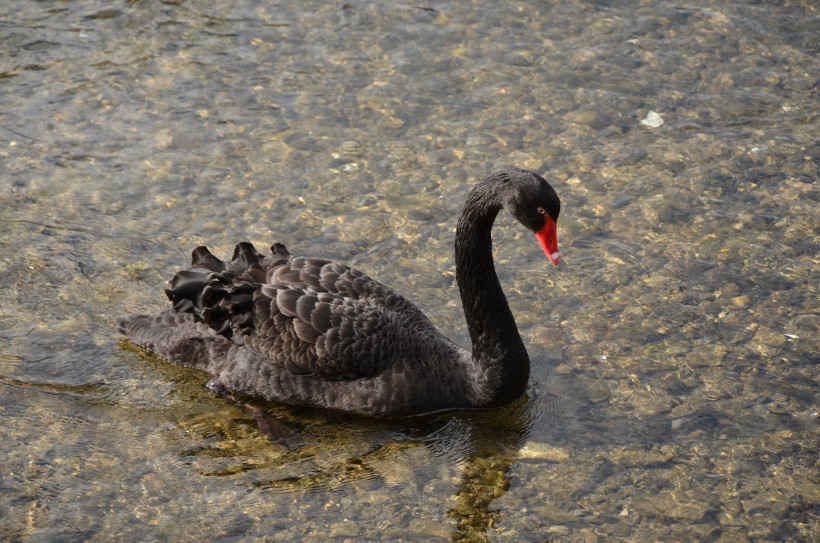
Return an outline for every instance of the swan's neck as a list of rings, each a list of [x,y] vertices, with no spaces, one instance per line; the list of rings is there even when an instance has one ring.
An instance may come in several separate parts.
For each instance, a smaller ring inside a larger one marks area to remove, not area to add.
[[[517,399],[525,390],[529,375],[529,358],[495,271],[492,253],[491,231],[493,223],[502,206],[499,200],[499,192],[490,179],[478,185],[469,195],[464,211],[458,223],[455,244],[456,271],[458,284],[472,343],[472,357],[479,373],[479,386],[476,401],[486,406],[500,405]]]

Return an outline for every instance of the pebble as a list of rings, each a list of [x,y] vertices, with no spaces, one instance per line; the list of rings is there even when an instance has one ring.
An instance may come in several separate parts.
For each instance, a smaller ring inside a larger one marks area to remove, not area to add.
[[[664,120],[660,114],[654,111],[649,111],[645,118],[641,120],[641,124],[650,128],[658,128],[664,124]]]
[[[352,521],[345,520],[337,522],[331,524],[329,530],[330,536],[335,538],[344,537],[358,537],[361,533],[361,529],[358,524]]]
[[[599,112],[594,110],[579,110],[567,114],[566,119],[570,122],[593,127],[600,127],[606,123]]]
[[[674,452],[667,450],[652,449],[648,450],[641,448],[631,447],[633,448],[620,449],[616,450],[610,455],[610,459],[617,464],[624,467],[647,467],[668,462],[674,458]]]
[[[692,522],[699,522],[710,512],[716,509],[709,498],[690,492],[683,492],[665,491],[651,497],[647,496],[638,501],[638,507],[648,510],[660,515],[681,521]]]
[[[551,462],[564,462],[572,456],[569,450],[544,443],[534,442],[527,442],[519,453],[519,458],[524,459],[532,459],[543,460]]]

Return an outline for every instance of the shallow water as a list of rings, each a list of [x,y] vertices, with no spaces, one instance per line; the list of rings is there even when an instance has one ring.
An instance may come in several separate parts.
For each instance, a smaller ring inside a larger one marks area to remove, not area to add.
[[[275,5],[263,2],[10,2],[0,8],[0,223],[2,231],[0,346],[0,539],[11,541],[607,541],[809,541],[818,539],[818,465],[817,141],[818,15],[813,2],[690,2],[684,6],[649,0],[642,2],[302,3]],[[482,175],[507,164],[543,172],[563,198],[559,232],[564,264],[552,270],[537,243],[506,215],[494,229],[496,267],[534,362],[528,398],[498,411],[450,413],[399,421],[378,421],[318,410],[265,406],[294,429],[298,439],[289,447],[267,440],[250,417],[204,390],[205,376],[146,357],[118,339],[112,324],[119,314],[164,308],[163,284],[200,243],[227,257],[236,241],[285,242],[293,252],[351,263],[412,298],[449,336],[467,345],[451,257],[455,222],[468,189]]]

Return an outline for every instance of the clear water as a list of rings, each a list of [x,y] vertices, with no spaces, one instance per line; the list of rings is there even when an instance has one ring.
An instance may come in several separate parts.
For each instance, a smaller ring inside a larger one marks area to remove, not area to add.
[[[810,541],[818,539],[818,121],[818,13],[814,2],[517,2],[297,2],[118,1],[16,2],[0,5],[0,286],[3,292],[0,310],[0,539],[7,541]],[[122,313],[164,308],[163,284],[200,243],[227,257],[236,241],[283,242],[295,253],[350,262],[415,300],[447,334],[466,345],[451,256],[455,221],[470,185],[490,170],[516,164],[545,174],[564,201],[558,232],[565,262],[553,270],[535,241],[505,215],[494,230],[498,272],[535,363],[528,398],[501,410],[384,421],[271,404],[268,411],[298,429],[299,445],[288,449],[269,441],[247,415],[204,390],[205,376],[145,357],[118,339],[112,323]]]

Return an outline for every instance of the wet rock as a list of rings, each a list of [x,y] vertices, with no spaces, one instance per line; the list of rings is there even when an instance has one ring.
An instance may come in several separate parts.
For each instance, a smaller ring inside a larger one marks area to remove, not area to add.
[[[786,343],[787,339],[783,333],[767,327],[761,326],[756,332],[752,340],[754,349],[764,355],[770,355],[775,353],[777,348],[781,347]]]
[[[577,522],[577,515],[572,511],[560,507],[554,504],[550,504],[537,504],[532,506],[533,511],[541,521],[550,524],[571,524]]]
[[[412,519],[409,524],[410,531],[415,536],[424,537],[424,541],[449,541],[453,530],[452,526],[446,523],[433,519],[420,519]]]
[[[596,404],[609,401],[612,395],[607,384],[598,380],[586,379],[581,379],[579,382],[579,386],[581,387],[586,398],[591,403]]]
[[[534,442],[529,442],[519,451],[519,458],[524,459],[535,459],[553,462],[564,462],[572,456],[569,450],[544,443]]]
[[[600,486],[618,471],[617,467],[607,459],[605,458],[598,462],[594,469],[588,476],[585,481],[572,492],[571,497],[575,502],[598,490]]]
[[[637,501],[635,508],[647,510],[659,515],[686,522],[700,522],[709,513],[715,510],[715,506],[711,502],[711,498],[694,492],[686,492],[668,491],[659,493],[655,496],[647,496]]]
[[[667,450],[659,450],[657,449],[647,450],[640,448],[629,448],[614,451],[610,456],[611,460],[617,464],[624,467],[634,467],[649,466],[667,463],[674,458],[674,452]]]
[[[613,523],[609,523],[602,526],[598,529],[598,532],[604,534],[608,537],[614,537],[621,538],[628,537],[632,529],[632,528],[627,522],[615,522]]]
[[[777,274],[761,274],[751,278],[752,282],[759,286],[768,290],[776,291],[792,289],[795,285],[795,282]]]
[[[571,530],[568,526],[557,525],[555,526],[551,526],[546,529],[545,532],[546,533],[553,537],[565,537],[571,535]]]
[[[634,407],[637,414],[642,418],[646,418],[653,417],[666,412],[670,411],[674,404],[672,398],[667,395],[643,390],[635,392],[630,399]]]
[[[609,123],[599,112],[591,110],[578,110],[570,113],[566,115],[566,120],[570,122],[595,128],[601,128],[609,124]]]
[[[745,474],[751,475],[756,473],[760,473],[765,467],[758,458],[741,458],[737,459],[732,459],[725,468],[726,472],[734,476],[741,476]]]
[[[361,530],[358,524],[352,521],[345,520],[337,522],[330,525],[329,532],[331,537],[339,538],[340,537],[356,537],[361,534]]]

